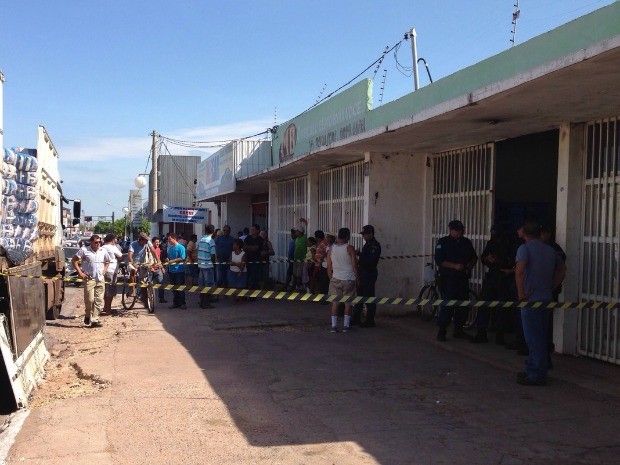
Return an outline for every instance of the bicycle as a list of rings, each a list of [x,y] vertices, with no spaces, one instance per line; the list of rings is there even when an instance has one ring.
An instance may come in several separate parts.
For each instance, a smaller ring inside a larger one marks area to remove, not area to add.
[[[139,296],[149,313],[154,313],[155,309],[155,298],[152,277],[151,265],[139,264],[135,274],[135,285],[131,284],[131,275],[126,264],[121,264],[121,276],[123,280],[123,284],[121,300],[124,309],[129,310],[133,308]]]
[[[417,304],[417,312],[423,321],[430,321],[438,316],[439,312],[440,306],[435,304],[430,303],[435,300],[441,299],[441,295],[439,289],[439,285],[441,277],[438,271],[434,267],[433,263],[428,263],[425,265],[424,276],[424,280],[425,284],[420,291],[418,295],[418,299],[429,299],[429,303],[421,304]],[[469,291],[469,300],[473,302],[477,301],[479,297],[476,292],[471,289]],[[467,323],[470,324],[475,319],[475,315],[470,315]]]

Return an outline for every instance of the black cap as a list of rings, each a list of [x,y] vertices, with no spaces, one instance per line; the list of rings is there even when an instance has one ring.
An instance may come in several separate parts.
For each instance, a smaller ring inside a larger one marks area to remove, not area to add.
[[[371,225],[367,225],[363,226],[362,230],[360,233],[360,234],[364,234],[369,233],[374,234],[374,227]]]
[[[463,224],[461,221],[457,220],[454,220],[449,223],[449,229],[452,230],[462,231],[465,229]]]

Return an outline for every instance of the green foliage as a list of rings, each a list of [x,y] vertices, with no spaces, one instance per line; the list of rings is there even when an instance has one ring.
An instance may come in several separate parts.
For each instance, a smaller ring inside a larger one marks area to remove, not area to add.
[[[123,237],[125,234],[126,223],[124,218],[120,218],[122,219],[115,220],[113,224],[108,221],[99,221],[95,226],[94,231],[96,234],[103,235],[113,232],[117,237]]]
[[[140,225],[137,229],[138,233],[145,232],[143,233],[150,234],[151,229],[151,225],[149,221],[145,218],[143,217]]]

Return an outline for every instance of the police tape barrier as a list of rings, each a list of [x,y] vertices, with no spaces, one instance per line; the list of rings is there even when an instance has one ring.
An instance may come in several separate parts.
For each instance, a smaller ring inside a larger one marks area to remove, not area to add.
[[[535,302],[513,301],[484,301],[390,297],[343,296],[339,297],[333,295],[267,290],[257,290],[200,286],[176,285],[144,283],[126,283],[132,287],[163,289],[171,291],[180,291],[218,296],[254,298],[277,300],[312,302],[329,302],[359,304],[398,305],[403,306],[453,306],[478,308],[482,307],[499,308],[521,308],[525,307],[547,309],[620,309],[620,303],[594,302]],[[1,276],[37,279],[44,279],[74,283],[81,283],[94,280],[78,278],[64,278],[59,276],[49,277],[30,275],[22,275],[7,273],[0,273]],[[124,282],[117,282],[116,286],[123,286]]]
[[[267,261],[247,261],[246,264],[259,264],[282,263],[310,263],[317,264],[322,262],[311,259],[274,259]],[[380,260],[390,260],[407,259],[418,258],[433,257],[433,254],[423,254],[421,255],[404,255],[380,257]],[[191,262],[184,261],[175,264],[192,265],[198,265],[206,263],[210,263],[214,265],[230,265],[230,262],[211,262],[213,261],[205,262]],[[139,262],[140,265],[154,266],[158,265],[158,262]],[[174,265],[166,262],[164,262],[160,265],[167,266]],[[68,259],[64,263],[69,263],[72,261]],[[80,259],[77,263],[81,263]]]

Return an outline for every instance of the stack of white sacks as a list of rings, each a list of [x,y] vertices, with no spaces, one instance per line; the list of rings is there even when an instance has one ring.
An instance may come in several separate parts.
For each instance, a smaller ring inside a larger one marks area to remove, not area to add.
[[[33,252],[33,244],[39,237],[36,213],[38,209],[37,194],[37,165],[36,150],[14,148],[13,150],[5,148],[2,166],[2,198],[0,216],[0,244],[11,261],[16,264],[22,264]]]

